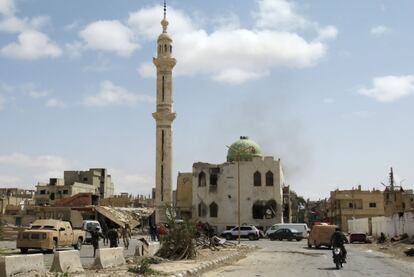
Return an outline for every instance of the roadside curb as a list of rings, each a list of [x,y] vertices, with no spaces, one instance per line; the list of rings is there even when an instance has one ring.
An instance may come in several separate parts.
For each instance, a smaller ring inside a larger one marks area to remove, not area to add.
[[[172,275],[169,275],[169,277],[181,277],[196,276],[200,276],[201,274],[206,272],[217,268],[225,264],[225,263],[234,262],[246,256],[247,252],[246,250],[239,249],[241,250],[237,252],[226,256],[225,256],[206,262],[201,263],[201,264],[194,268],[178,272]],[[248,250],[253,250],[256,248],[252,248]]]

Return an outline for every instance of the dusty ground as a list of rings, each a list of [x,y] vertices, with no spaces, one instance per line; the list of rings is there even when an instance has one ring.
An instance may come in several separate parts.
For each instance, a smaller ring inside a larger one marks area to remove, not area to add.
[[[388,242],[381,244],[374,243],[370,244],[358,244],[359,247],[369,249],[375,251],[381,252],[385,254],[387,254],[396,259],[401,259],[399,260],[414,262],[414,257],[407,256],[404,252],[405,251],[411,248],[414,248],[414,244],[411,243],[407,241],[405,242]]]

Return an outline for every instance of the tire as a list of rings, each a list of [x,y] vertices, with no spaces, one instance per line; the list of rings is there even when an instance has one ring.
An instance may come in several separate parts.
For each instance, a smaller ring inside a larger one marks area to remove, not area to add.
[[[20,248],[21,255],[22,254],[27,254],[28,252],[28,248]]]
[[[256,235],[252,234],[249,234],[248,237],[248,239],[252,241],[252,240],[256,240]]]
[[[226,234],[225,236],[226,240],[233,240],[233,236],[230,234]]]
[[[297,238],[296,241],[298,241],[298,242],[302,240],[301,238]]]
[[[74,250],[75,249],[80,251],[82,246],[82,238],[79,238],[77,242],[74,246]]]
[[[275,238],[271,236],[270,235],[269,240],[274,241],[275,239]]]

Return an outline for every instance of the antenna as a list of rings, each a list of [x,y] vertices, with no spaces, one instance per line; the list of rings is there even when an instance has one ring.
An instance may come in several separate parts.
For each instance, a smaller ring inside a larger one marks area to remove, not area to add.
[[[166,10],[167,12],[166,4],[166,0],[164,0],[164,18],[166,18]]]

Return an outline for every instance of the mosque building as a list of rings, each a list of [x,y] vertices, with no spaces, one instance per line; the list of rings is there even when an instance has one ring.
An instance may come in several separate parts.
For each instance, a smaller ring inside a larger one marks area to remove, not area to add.
[[[242,136],[230,146],[227,155],[227,161],[221,164],[214,164],[199,162],[193,164],[192,173],[179,173],[178,178],[176,195],[177,199],[176,205],[182,218],[190,218],[198,222],[207,222],[219,232],[241,224],[254,225],[261,229],[266,229],[274,224],[283,222],[283,194],[282,189],[285,185],[285,181],[281,161],[269,156],[263,156],[261,147],[247,137]]]

